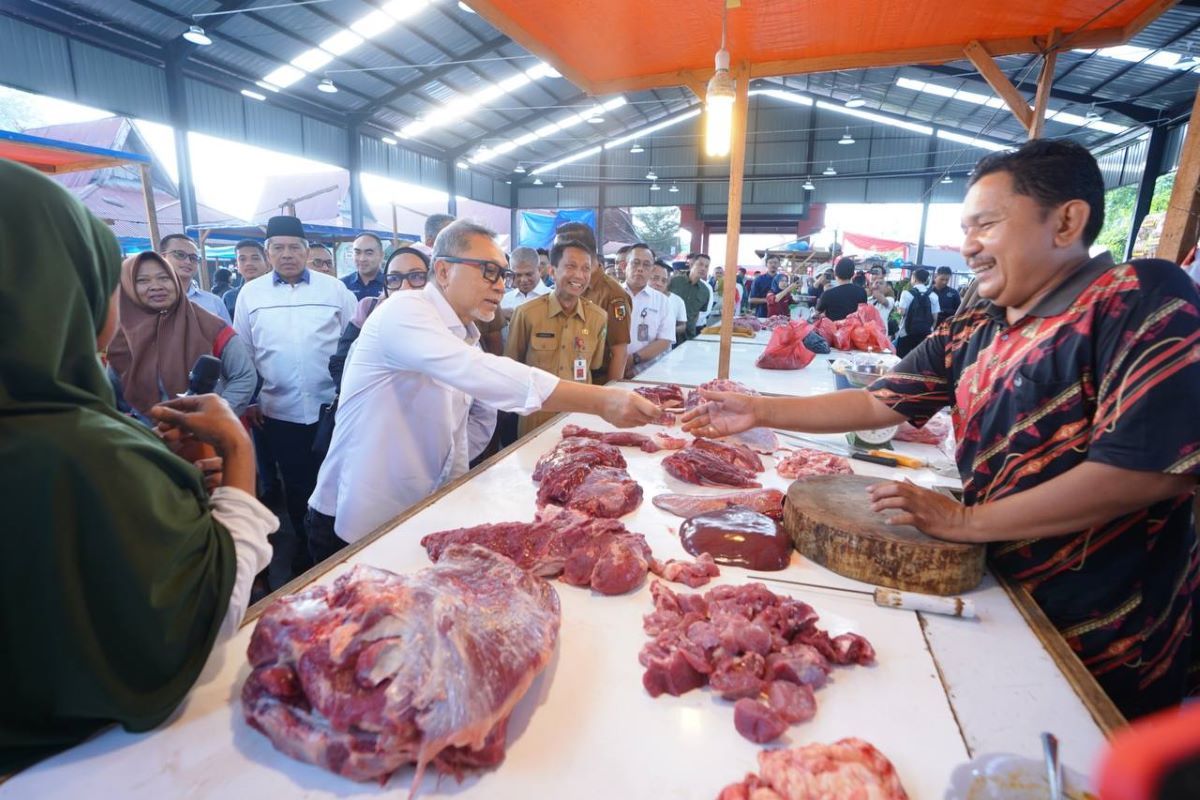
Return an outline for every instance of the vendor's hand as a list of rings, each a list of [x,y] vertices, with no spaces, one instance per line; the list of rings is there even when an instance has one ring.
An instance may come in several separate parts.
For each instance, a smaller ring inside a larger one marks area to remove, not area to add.
[[[911,525],[931,536],[949,541],[966,542],[980,541],[971,527],[971,508],[939,492],[918,486],[908,481],[901,482],[890,481],[869,486],[868,493],[872,502],[872,510],[878,512],[893,509],[899,512],[888,516],[887,523],[895,525]]]
[[[224,400],[216,394],[207,394],[174,398],[151,408],[148,416],[156,423],[155,431],[170,444],[190,436],[213,446],[221,453],[230,448],[249,443],[249,437],[241,423]]]
[[[684,414],[681,419],[683,431],[702,437],[719,437],[741,432],[759,425],[756,398],[750,395],[728,392],[712,392],[701,388],[700,393],[705,402]]]
[[[259,429],[263,427],[265,419],[261,405],[257,404],[252,404],[247,407],[243,415],[244,419],[254,428]]]
[[[219,456],[196,460],[194,464],[202,473],[206,490],[210,492],[223,485],[223,470],[224,460]]]
[[[662,416],[662,408],[646,398],[629,390],[611,388],[602,416],[605,420],[619,428],[639,427],[643,425],[656,423]]]

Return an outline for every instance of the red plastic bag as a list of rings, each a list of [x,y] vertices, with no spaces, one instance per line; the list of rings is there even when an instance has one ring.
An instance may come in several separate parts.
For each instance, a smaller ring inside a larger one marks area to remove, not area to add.
[[[786,325],[775,329],[768,344],[755,363],[758,368],[783,370],[800,369],[808,365],[816,355],[804,345],[803,341],[813,327],[805,322],[793,321]]]
[[[834,336],[833,346],[841,350],[854,350],[884,352],[892,352],[892,347],[877,311],[868,304],[860,304],[855,312],[835,324],[836,328]]]
[[[813,329],[828,342],[833,345],[836,332],[836,324],[827,317],[821,316],[813,325]]]

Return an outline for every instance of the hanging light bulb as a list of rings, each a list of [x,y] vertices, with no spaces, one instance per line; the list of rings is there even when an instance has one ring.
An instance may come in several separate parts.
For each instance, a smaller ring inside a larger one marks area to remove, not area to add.
[[[812,182],[810,177],[806,177],[806,182],[802,185],[802,189],[806,191],[814,191],[816,187]]]
[[[1086,115],[1086,119],[1093,122],[1102,120],[1102,115],[1096,111],[1096,107],[1094,102],[1090,107]]]
[[[867,102],[861,95],[855,94],[848,99],[845,103],[845,107],[853,109],[865,106]]]
[[[212,44],[212,40],[207,35],[202,27],[198,25],[191,25],[182,37],[187,41],[200,46],[208,46]]]
[[[318,83],[318,90],[324,93],[337,93],[338,90],[335,84],[329,79],[325,78]]]
[[[942,184],[953,184],[953,179],[948,174],[943,176],[940,182]]]
[[[561,181],[556,181],[555,185],[554,186],[555,189],[563,189],[564,187]]]
[[[656,182],[651,185],[650,190],[651,191],[660,191],[660,187]]]
[[[844,135],[838,140],[838,145],[851,145],[855,143],[855,140],[850,133],[847,125]]]
[[[676,193],[680,191],[674,181],[668,191],[672,193]]]
[[[832,176],[837,175],[837,170],[833,167],[832,162],[830,162],[829,166],[824,170],[822,174],[828,176]]]
[[[630,154],[639,154],[644,152],[644,148],[640,146],[637,142],[634,142],[630,150]]]
[[[646,175],[645,179],[653,181],[657,180],[657,176],[653,169],[651,168]]]
[[[733,108],[735,100],[735,83],[729,70],[730,62],[730,54],[725,48],[726,35],[725,30],[727,6],[723,5],[721,46],[715,56],[715,72],[708,83],[705,101],[706,134],[705,141],[707,155],[711,157],[724,157],[729,154],[732,142]]]
[[[534,182],[533,180],[533,185],[543,185],[543,181],[539,177],[535,177]]]
[[[518,165],[514,168],[513,172],[516,173],[523,174],[527,172],[526,168],[522,164],[518,163]]]

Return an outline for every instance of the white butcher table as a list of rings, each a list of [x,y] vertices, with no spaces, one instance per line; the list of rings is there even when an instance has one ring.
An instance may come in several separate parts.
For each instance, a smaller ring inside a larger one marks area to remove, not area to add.
[[[806,396],[835,390],[833,376],[829,366],[833,359],[850,355],[840,351],[816,355],[806,367],[798,370],[769,370],[756,367],[754,362],[763,352],[763,348],[748,343],[730,348],[730,378],[764,393]],[[637,375],[635,381],[650,383],[673,383],[688,386],[695,386],[715,378],[718,360],[719,341],[691,340],[668,352]]]
[[[769,343],[773,331],[769,330],[761,330],[756,332],[755,337],[732,336],[731,341],[736,344],[742,344],[764,346]],[[704,333],[700,333],[691,341],[697,341],[720,342],[720,334]]]
[[[875,666],[835,668],[830,684],[816,692],[818,711],[813,721],[791,727],[778,744],[793,746],[857,735],[891,758],[912,800],[941,800],[954,767],[981,753],[1004,752],[1039,755],[1038,732],[1050,730],[1059,735],[1065,764],[1089,772],[1105,739],[1100,727],[1003,589],[990,576],[971,593],[981,619],[965,620],[876,607],[868,597],[771,583],[769,589],[813,604],[831,634],[852,630],[867,636],[878,652]],[[648,580],[638,591],[611,598],[555,581],[562,607],[562,628],[556,656],[517,706],[509,725],[507,758],[498,768],[468,773],[463,783],[427,774],[420,789],[421,797],[536,798],[709,798],[756,767],[757,747],[734,731],[732,706],[706,689],[652,699],[642,687],[638,652],[645,642],[640,619],[652,609]],[[249,622],[215,656],[179,712],[159,730],[139,735],[112,729],[1,784],[0,798],[253,798],[402,796],[414,774],[401,769],[386,785],[356,783],[286,757],[243,721],[238,696],[249,670],[245,654],[254,622]],[[429,564],[418,540],[428,532],[481,523],[533,518],[536,488],[530,477],[536,458],[555,444],[565,421],[608,430],[595,418],[571,415],[554,419],[537,433],[384,527],[375,536],[314,569],[285,591],[307,582],[330,582],[351,564],[367,564],[406,574]],[[630,530],[643,533],[659,559],[686,557],[676,534],[681,520],[653,506],[650,498],[664,491],[709,494],[723,490],[685,484],[667,475],[660,462],[666,454],[622,448],[630,473],[645,489],[644,503],[623,520]],[[867,589],[793,553],[792,564],[777,576],[832,587]],[[852,461],[855,472],[933,483],[933,474]],[[787,489],[769,456],[763,485]],[[744,583],[747,572],[724,566],[717,582]]]

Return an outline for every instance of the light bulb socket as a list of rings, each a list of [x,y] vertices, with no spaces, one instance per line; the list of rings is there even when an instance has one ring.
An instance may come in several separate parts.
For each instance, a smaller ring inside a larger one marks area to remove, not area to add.
[[[324,93],[337,93],[338,90],[335,84],[330,79],[326,78],[320,81],[317,86],[318,90]]]
[[[644,148],[635,142],[630,151],[631,154],[640,154],[644,152]]]

